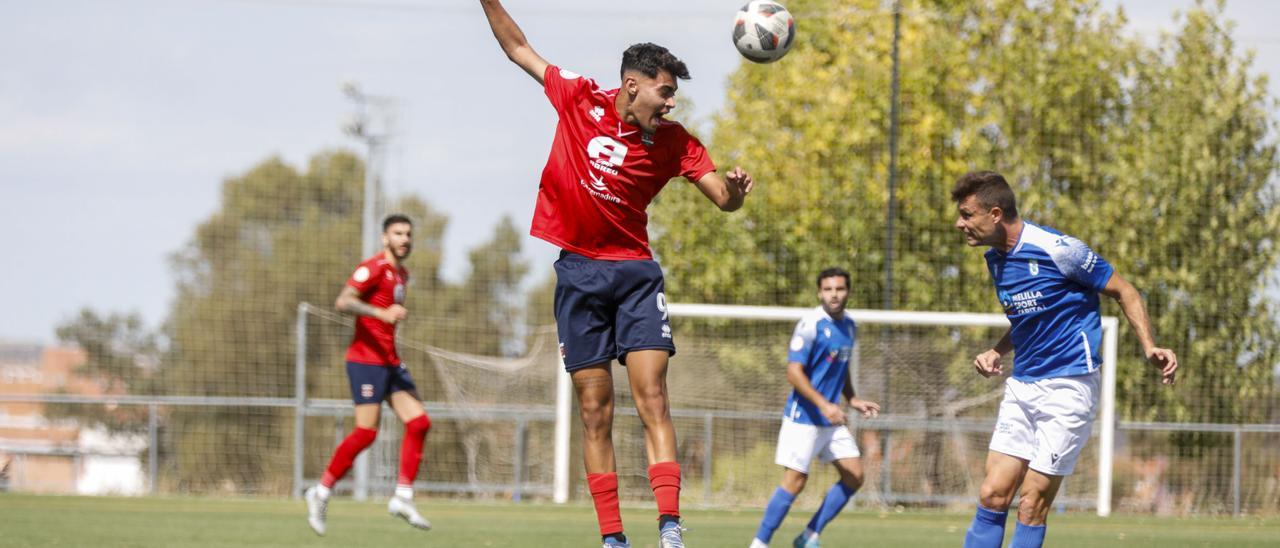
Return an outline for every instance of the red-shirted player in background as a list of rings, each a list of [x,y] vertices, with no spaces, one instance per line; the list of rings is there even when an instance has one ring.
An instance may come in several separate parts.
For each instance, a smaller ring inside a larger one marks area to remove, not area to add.
[[[662,118],[675,107],[676,80],[690,78],[685,64],[664,48],[650,43],[633,45],[623,53],[619,89],[601,89],[596,82],[547,63],[529,45],[523,33],[497,0],[480,0],[493,32],[507,57],[540,83],[559,118],[551,153],[542,175],[531,234],[563,249],[556,265],[555,311],[563,361],[573,380],[584,426],[584,458],[589,489],[593,498],[605,547],[628,546],[618,507],[618,487],[612,433],[614,399],[611,362],[615,358],[625,364],[639,416],[644,424],[649,477],[659,511],[659,545],[663,548],[684,547],[679,520],[680,467],[676,459],[676,438],[669,410],[666,376],[669,356],[675,352],[667,319],[662,272],[648,246],[646,208],[654,196],[675,176],[684,176],[723,211],[738,210],[752,187],[752,178],[739,167],[721,178],[701,143],[679,124]]]
[[[388,510],[393,516],[402,518],[415,527],[428,530],[431,524],[418,513],[412,502],[413,484],[420,466],[424,440],[431,423],[416,392],[416,386],[396,352],[395,343],[396,324],[408,315],[404,303],[408,273],[401,264],[412,249],[412,222],[407,216],[391,215],[384,220],[382,238],[384,249],[358,266],[337,297],[335,309],[357,316],[354,338],[348,348],[346,365],[355,411],[355,428],[336,449],[319,485],[309,488],[305,493],[309,524],[317,534],[325,534],[327,505],[332,486],[347,473],[357,455],[371,444],[376,437],[382,402],[387,401],[405,427],[401,450],[400,469],[395,492],[388,505]]]

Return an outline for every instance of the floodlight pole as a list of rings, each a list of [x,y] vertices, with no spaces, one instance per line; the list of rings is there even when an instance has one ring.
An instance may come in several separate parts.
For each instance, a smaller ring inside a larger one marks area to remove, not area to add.
[[[899,128],[899,104],[900,82],[899,59],[901,3],[895,0],[892,5],[893,21],[892,60],[889,147],[889,163],[886,216],[884,284],[882,308],[887,311],[893,309],[894,224],[896,213],[896,193]],[[881,439],[881,466],[880,491],[886,504],[892,503],[891,431],[885,430]],[[881,400],[887,412],[892,412],[890,407],[891,389],[891,370],[887,353],[891,351],[888,329],[882,328],[881,337],[883,382]]]
[[[390,138],[392,133],[390,127],[393,116],[394,100],[388,97],[368,95],[354,81],[342,84],[343,93],[357,105],[358,109],[353,119],[342,127],[345,133],[365,143],[367,150],[364,173],[364,191],[362,213],[361,258],[367,258],[376,253],[381,247],[377,224],[379,212],[381,208],[381,176],[382,158],[386,143]],[[370,110],[378,110],[386,127],[380,132],[371,131],[371,126],[374,120]]]

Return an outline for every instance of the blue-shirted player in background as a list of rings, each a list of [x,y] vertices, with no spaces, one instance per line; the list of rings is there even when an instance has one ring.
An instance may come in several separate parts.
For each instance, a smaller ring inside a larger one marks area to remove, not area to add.
[[[1007,511],[1016,489],[1021,485],[1017,524],[1011,546],[1017,548],[1042,546],[1045,536],[1047,514],[1064,477],[1071,473],[1082,448],[1090,436],[1098,397],[1101,329],[1098,293],[1116,299],[1138,338],[1149,362],[1160,370],[1164,384],[1173,384],[1178,364],[1174,351],[1156,346],[1144,304],[1137,290],[1080,240],[1019,219],[1014,193],[1001,174],[982,170],[961,176],[950,195],[959,208],[955,227],[963,232],[968,246],[991,246],[985,256],[999,299],[1012,326],[994,347],[976,356],[974,367],[984,378],[1002,374],[1001,356],[1015,350],[1013,376],[1008,379],[988,455],[977,513],[965,537],[965,548],[996,548],[1002,545]]]
[[[817,282],[821,305],[805,315],[797,324],[788,352],[787,378],[794,388],[786,404],[775,457],[776,463],[784,467],[783,480],[771,497],[751,548],[766,547],[789,510],[792,503],[805,486],[810,463],[816,455],[824,462],[833,462],[841,478],[831,487],[819,509],[805,529],[793,542],[794,547],[817,548],[820,531],[838,514],[862,483],[863,473],[859,450],[846,424],[845,412],[838,403],[841,394],[848,400],[849,406],[868,418],[878,415],[879,404],[856,398],[848,370],[856,335],[855,323],[845,310],[850,284],[849,272],[830,267],[819,274]]]

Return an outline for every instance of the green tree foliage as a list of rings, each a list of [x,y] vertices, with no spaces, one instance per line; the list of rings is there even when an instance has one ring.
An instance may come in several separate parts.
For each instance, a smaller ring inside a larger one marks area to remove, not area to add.
[[[166,393],[191,396],[291,397],[293,384],[294,328],[298,303],[305,302],[328,308],[352,269],[361,260],[360,247],[363,165],[359,158],[343,151],[313,156],[305,171],[296,170],[279,159],[270,159],[224,182],[221,208],[197,227],[193,239],[173,260],[179,283],[167,325],[171,346],[163,361],[161,386]],[[182,490],[206,491],[220,489],[277,491],[286,486],[262,483],[268,478],[287,478],[292,412],[253,407],[174,407],[166,422],[167,443],[174,457],[171,480]],[[438,282],[440,244],[446,219],[412,197],[397,204],[415,219],[415,235],[422,244],[409,267],[429,292]],[[350,327],[314,322],[309,336],[317,340],[349,341]],[[309,344],[308,364],[326,364],[342,358],[332,355],[339,345]],[[313,387],[333,371],[320,366],[306,381]]]
[[[955,212],[948,193],[956,176],[976,168],[1003,172],[1014,186],[1024,218],[1066,231],[1088,242],[1146,293],[1160,343],[1177,349],[1186,365],[1186,389],[1162,390],[1139,354],[1131,333],[1122,330],[1122,418],[1258,422],[1274,403],[1270,368],[1280,357],[1276,310],[1260,298],[1262,284],[1277,265],[1275,241],[1280,218],[1271,181],[1278,165],[1264,80],[1247,76],[1250,58],[1237,52],[1220,10],[1198,6],[1180,18],[1177,32],[1152,45],[1126,34],[1123,13],[1108,13],[1089,0],[950,2],[904,1],[901,46],[901,120],[896,199],[892,307],[911,310],[999,311],[980,250],[967,248],[952,227]],[[876,1],[793,0],[788,7],[800,16],[799,43],[783,62],[764,66],[745,63],[730,79],[727,106],[715,121],[710,147],[722,166],[744,165],[760,182],[743,211],[724,217],[691,188],[668,189],[654,209],[655,248],[667,268],[671,300],[811,306],[811,276],[827,265],[846,265],[854,276],[850,307],[881,308],[884,292],[892,29],[893,17]],[[921,358],[933,368],[946,363],[953,380],[969,376],[968,359],[990,341],[961,338]],[[747,360],[729,360],[740,368],[756,367]],[[1119,307],[1108,303],[1103,313],[1118,315]],[[914,371],[912,379],[930,378],[927,371]]]
[[[155,377],[161,352],[159,336],[147,327],[139,314],[101,314],[85,307],[75,318],[60,324],[55,331],[59,341],[79,347],[86,354],[86,362],[72,371],[76,376],[95,382],[106,394],[153,394],[155,389]],[[46,404],[46,410],[52,418],[75,418],[83,424],[101,425],[113,431],[137,432],[145,428],[148,420],[146,408],[135,406],[113,406],[109,408],[74,404]]]

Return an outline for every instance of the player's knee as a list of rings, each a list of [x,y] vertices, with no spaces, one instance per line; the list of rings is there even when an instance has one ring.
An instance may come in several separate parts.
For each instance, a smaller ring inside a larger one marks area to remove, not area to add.
[[[855,490],[860,488],[863,484],[863,473],[860,471],[854,471],[850,472],[843,472],[841,475],[841,482],[847,487]]]
[[[582,401],[580,407],[580,414],[584,427],[588,431],[593,431],[603,429],[608,430],[611,426],[613,411],[613,406],[611,402],[591,401]]]
[[[656,420],[659,421],[668,419],[669,413],[668,400],[665,392],[660,389],[637,393],[633,393],[637,410],[645,420],[646,424]]]
[[[409,435],[416,436],[425,436],[430,429],[432,425],[431,421],[428,415],[425,414],[406,423],[406,431]]]
[[[996,484],[988,480],[984,481],[980,489],[980,494],[979,501],[982,506],[988,509],[996,511],[1007,511],[1012,498],[1012,493],[1001,485]]]
[[[782,485],[783,489],[794,495],[798,494],[805,488],[807,481],[807,476],[803,474],[789,474],[783,477]]]

